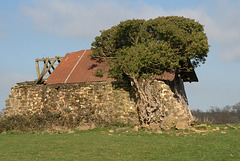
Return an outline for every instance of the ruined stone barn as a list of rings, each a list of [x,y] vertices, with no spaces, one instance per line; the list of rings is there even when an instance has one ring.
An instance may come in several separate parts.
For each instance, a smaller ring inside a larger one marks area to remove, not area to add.
[[[137,105],[138,96],[137,95],[129,80],[118,80],[108,77],[109,65],[105,62],[100,62],[91,58],[92,50],[82,50],[80,51],[71,53],[67,53],[64,57],[57,57],[57,59],[41,59],[45,63],[41,73],[40,74],[38,63],[37,66],[37,73],[38,77],[35,81],[29,82],[18,83],[12,88],[11,93],[6,101],[6,115],[24,114],[25,113],[29,114],[40,113],[47,111],[54,113],[60,113],[64,115],[71,115],[75,119],[80,119],[81,122],[85,123],[92,122],[97,125],[108,124],[139,124]],[[157,77],[157,78],[154,82],[161,98],[164,109],[163,117],[171,117],[172,122],[176,122],[173,126],[179,126],[179,128],[184,128],[183,125],[177,124],[178,118],[183,117],[187,118],[191,117],[184,88],[183,82],[194,82],[198,81],[197,77],[194,70],[190,71],[181,70],[180,72],[176,73],[175,71],[165,72]],[[162,125],[166,125],[165,129],[171,126],[169,122],[167,122]],[[43,77],[47,72],[50,74],[48,78],[44,79]],[[55,67],[53,67],[54,62],[58,61],[60,63]],[[189,116],[181,116],[186,114],[186,110]],[[99,70],[100,75],[96,75]]]

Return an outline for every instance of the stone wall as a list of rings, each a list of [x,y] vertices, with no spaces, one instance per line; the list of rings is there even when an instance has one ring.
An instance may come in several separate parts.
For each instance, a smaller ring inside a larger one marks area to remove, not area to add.
[[[40,113],[46,111],[51,111],[52,113],[71,114],[74,119],[79,119],[79,115],[82,122],[85,123],[93,122],[97,125],[110,124],[130,124],[135,125],[139,124],[137,104],[137,97],[129,82],[98,82],[94,83],[61,84],[53,85],[39,85],[28,83],[18,83],[12,88],[11,93],[6,101],[6,115],[24,114],[25,113],[29,114]],[[154,80],[154,83],[160,95],[163,109],[161,127],[163,129],[168,129],[172,127],[177,127],[180,129],[184,129],[187,127],[186,122],[189,120],[190,116],[186,114],[186,105],[182,104],[179,94],[181,95],[185,95],[183,83],[177,85],[182,87],[184,93],[180,93],[172,88],[169,87],[171,86],[168,82]]]
[[[97,124],[138,124],[138,117],[136,103],[136,98],[133,90],[128,82],[99,82],[97,83],[87,83],[69,84],[47,85],[36,85],[29,83],[18,83],[11,89],[11,93],[6,101],[6,115],[27,114],[41,113],[47,110],[53,113],[71,114],[75,120],[80,114],[82,122],[94,122]]]

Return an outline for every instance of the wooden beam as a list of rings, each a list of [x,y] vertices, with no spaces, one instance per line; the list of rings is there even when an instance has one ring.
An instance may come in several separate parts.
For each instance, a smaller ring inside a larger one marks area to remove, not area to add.
[[[53,60],[47,68],[44,75],[48,72],[49,72],[51,68],[54,64],[56,61],[55,59],[54,62]],[[49,62],[50,62],[50,61],[49,60]],[[51,75],[51,72],[50,73]]]
[[[37,79],[40,75],[39,63],[36,59],[35,62],[37,74]]]
[[[50,67],[54,70],[55,69],[54,66]],[[51,62],[49,61],[50,66],[51,64]]]
[[[65,57],[60,57],[58,56],[54,58],[49,58],[49,60],[52,60],[50,61],[55,60],[60,60],[60,61]],[[39,59],[36,59],[36,61],[45,61],[46,59],[47,58],[43,58]]]
[[[41,72],[41,74],[38,78],[37,80],[37,84],[41,83],[42,81],[42,79],[45,74],[43,73],[45,73],[48,62],[49,57],[47,57],[44,61],[43,59],[44,63],[44,66]]]
[[[39,78],[37,80],[37,84],[42,83],[42,80],[44,76],[47,72],[49,72],[50,69],[54,64],[57,60],[52,61],[50,65],[49,66],[47,65],[49,61],[48,58],[45,63],[44,67]]]
[[[37,72],[37,77],[36,81],[38,85],[39,84],[43,82],[43,79],[46,74],[47,73],[51,74],[52,73],[53,69],[54,71],[55,69],[54,64],[57,60],[58,64],[59,64],[64,57],[57,56],[54,58],[48,58],[50,57],[39,59],[35,59],[36,68]],[[39,61],[42,62],[40,61],[44,62],[44,65],[42,70],[40,74],[39,65]],[[51,72],[51,68],[52,70]]]

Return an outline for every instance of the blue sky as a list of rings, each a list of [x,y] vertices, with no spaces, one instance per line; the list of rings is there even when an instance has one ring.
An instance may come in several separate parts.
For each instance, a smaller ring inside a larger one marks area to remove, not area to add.
[[[30,80],[36,79],[35,58],[63,56],[67,53],[90,48],[95,36],[100,34],[100,30],[107,29],[121,21],[134,18],[142,18],[146,19],[172,15],[182,16],[194,19],[205,26],[205,31],[209,39],[209,43],[211,47],[206,63],[196,69],[197,74],[199,79],[199,83],[185,83],[186,91],[191,109],[198,109],[205,110],[212,106],[222,107],[228,105],[233,105],[240,101],[240,76],[239,72],[240,66],[240,0],[9,0],[0,0],[0,47],[1,51],[0,68],[0,109],[5,108],[5,99],[7,99],[15,83]]]

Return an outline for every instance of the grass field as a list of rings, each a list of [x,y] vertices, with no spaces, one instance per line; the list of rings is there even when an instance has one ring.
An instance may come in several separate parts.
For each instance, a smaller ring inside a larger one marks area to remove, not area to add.
[[[116,131],[112,126],[113,132],[109,132],[110,128],[99,128],[87,131],[76,131],[73,133],[52,134],[48,133],[27,133],[9,132],[0,134],[0,161],[23,160],[29,161],[38,160],[67,160],[71,161],[76,160],[145,160],[180,160],[185,161],[189,160],[193,161],[198,160],[214,160],[218,161],[223,160],[240,160],[240,130],[230,129],[224,129],[223,124],[218,131],[214,131],[199,133],[194,133],[190,131],[184,132],[173,131],[160,134],[142,131],[136,132]]]

